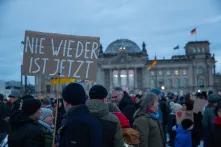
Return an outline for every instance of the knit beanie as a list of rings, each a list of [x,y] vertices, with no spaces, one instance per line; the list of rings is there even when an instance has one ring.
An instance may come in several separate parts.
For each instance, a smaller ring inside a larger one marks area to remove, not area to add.
[[[90,89],[89,94],[90,98],[93,99],[102,99],[106,98],[106,97],[108,94],[107,89],[106,91],[106,87],[105,89],[102,85],[95,85]]]
[[[71,83],[65,87],[62,92],[62,96],[65,101],[73,106],[76,105],[85,104],[86,100],[86,94],[84,88],[82,87],[83,86],[77,83]]]
[[[193,125],[193,121],[189,119],[186,119],[182,120],[181,124],[183,128],[183,129],[187,130],[188,129]]]
[[[36,110],[39,110],[41,106],[41,104],[40,100],[36,99],[26,99],[28,100],[24,100],[20,101],[23,102],[22,107],[22,111],[25,115],[30,116],[36,112],[38,111]]]
[[[30,99],[34,99],[35,98],[31,95],[26,95],[22,97],[21,98],[21,99],[26,100]]]
[[[208,97],[208,101],[211,102],[215,103],[221,100],[221,97],[217,94],[210,94]]]
[[[156,88],[154,89],[152,89],[151,92],[157,95],[157,96],[161,94],[161,93],[160,89]]]
[[[4,99],[4,98],[3,94],[0,94],[0,101],[3,101]]]

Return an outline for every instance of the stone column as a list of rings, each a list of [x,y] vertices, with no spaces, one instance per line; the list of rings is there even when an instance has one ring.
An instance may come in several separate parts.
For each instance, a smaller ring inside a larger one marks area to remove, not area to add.
[[[121,75],[120,77],[121,73],[121,70],[119,68],[118,73],[118,82],[120,88],[121,86]]]
[[[138,81],[137,74],[137,70],[138,69],[134,68],[134,88],[137,89],[138,87],[137,83]]]
[[[113,69],[110,69],[109,71],[110,79],[109,77],[110,83],[110,88],[109,86],[110,92],[113,88]]]

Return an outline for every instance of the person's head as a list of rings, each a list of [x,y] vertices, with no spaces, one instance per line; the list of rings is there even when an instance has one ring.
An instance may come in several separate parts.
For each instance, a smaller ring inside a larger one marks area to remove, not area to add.
[[[21,106],[20,104],[23,113],[24,115],[32,119],[33,120],[39,120],[41,113],[40,109],[41,105],[41,104],[40,100],[36,99],[28,99],[26,100],[21,100]]]
[[[158,98],[161,94],[161,93],[160,89],[156,88],[155,89],[151,89],[151,92],[158,96]]]
[[[202,93],[202,98],[205,99],[207,99],[207,92],[206,91],[202,91],[201,95]]]
[[[12,105],[16,100],[17,102],[17,97],[13,95],[9,95],[8,98],[8,103],[9,101]]]
[[[208,96],[214,93],[213,92],[212,90],[211,90],[208,91]]]
[[[101,85],[95,85],[90,89],[89,94],[90,99],[98,99],[103,100],[107,97],[108,93],[106,89],[107,88],[105,88]]]
[[[218,103],[218,104],[215,109],[215,115],[219,117],[221,117],[221,103]]]
[[[53,112],[51,109],[47,108],[41,108],[41,112],[40,119],[41,120],[46,123],[50,125],[53,125],[53,119],[54,121]]]
[[[189,131],[193,129],[193,121],[189,119],[184,119],[183,121],[182,119],[181,125],[184,130],[189,130]]]
[[[3,94],[0,94],[0,102],[3,102],[4,98]]]
[[[64,88],[62,92],[62,96],[64,100],[64,106],[66,111],[70,109],[73,106],[85,104],[86,100],[86,94],[84,89],[81,84],[75,83],[71,83],[69,84]]]
[[[156,95],[153,93],[147,93],[142,97],[141,102],[141,104],[140,105],[143,110],[143,111],[147,111],[156,112],[158,111],[158,99],[157,95]]]
[[[124,92],[122,88],[120,87],[115,87],[112,92],[112,100],[111,98],[112,102],[119,104],[119,103],[122,99],[124,95]]]
[[[221,99],[221,97],[217,94],[210,94],[208,97],[208,101],[211,106],[213,105],[214,106],[218,105],[217,104]]]

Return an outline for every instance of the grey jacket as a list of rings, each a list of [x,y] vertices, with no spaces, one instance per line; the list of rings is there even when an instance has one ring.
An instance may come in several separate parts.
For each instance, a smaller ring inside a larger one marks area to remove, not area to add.
[[[100,119],[106,120],[114,122],[118,123],[117,124],[117,130],[114,137],[114,147],[125,147],[124,144],[123,136],[122,135],[122,131],[121,129],[119,120],[116,117],[116,116],[109,112],[108,105],[104,103],[100,100],[92,99],[93,100],[88,100],[86,104],[87,105],[89,110],[91,113],[91,114]]]

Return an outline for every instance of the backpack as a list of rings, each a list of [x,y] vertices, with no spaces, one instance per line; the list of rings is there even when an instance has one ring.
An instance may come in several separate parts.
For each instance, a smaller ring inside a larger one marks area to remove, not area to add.
[[[1,143],[0,141],[0,147],[8,147],[8,135],[6,134],[4,134],[4,136],[5,137],[1,136],[2,137],[4,138],[1,140],[0,139]]]
[[[99,121],[101,122],[103,135],[103,147],[113,147],[114,145],[114,137],[117,131],[117,123],[111,121],[98,118]]]
[[[126,143],[130,145],[135,145],[140,143],[140,139],[139,141],[140,136],[139,132],[136,130],[132,128],[124,128],[122,129],[123,133],[123,137]]]

